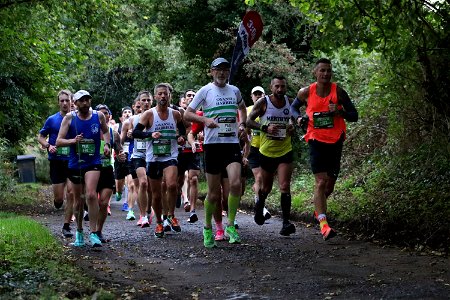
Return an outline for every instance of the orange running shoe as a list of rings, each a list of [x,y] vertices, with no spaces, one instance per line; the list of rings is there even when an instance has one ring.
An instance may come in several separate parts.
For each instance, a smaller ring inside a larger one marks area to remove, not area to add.
[[[177,232],[181,232],[181,227],[180,227],[178,219],[174,217],[170,218],[171,227],[172,231]]]
[[[164,228],[162,223],[157,223],[155,228],[155,232],[154,233],[155,237],[159,238],[163,238],[164,236]]]
[[[336,236],[336,231],[329,226],[328,224],[324,224],[322,228],[321,229],[321,233],[323,236],[323,238],[325,241],[330,239]]]

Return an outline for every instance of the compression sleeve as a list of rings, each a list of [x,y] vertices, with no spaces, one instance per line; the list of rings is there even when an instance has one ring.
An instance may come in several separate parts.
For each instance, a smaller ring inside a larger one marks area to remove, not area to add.
[[[295,121],[296,120],[297,120],[300,115],[300,108],[302,105],[302,104],[298,98],[296,97],[290,107],[290,112]]]
[[[350,98],[345,90],[339,88],[338,101],[343,107],[345,109],[342,111],[342,115],[346,121],[352,122],[356,122],[358,119],[358,113],[354,105],[350,99]]]
[[[183,121],[179,121],[181,122],[177,122],[177,127],[179,135],[182,136],[186,137],[186,128]]]
[[[145,127],[143,124],[139,123],[138,123],[134,129],[132,133],[133,138],[144,139],[151,137],[152,136],[152,132],[144,131]]]

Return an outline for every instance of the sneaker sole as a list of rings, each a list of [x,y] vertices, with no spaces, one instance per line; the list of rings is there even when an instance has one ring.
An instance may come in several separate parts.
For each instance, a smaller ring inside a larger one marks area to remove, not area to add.
[[[188,222],[190,223],[194,223],[198,221],[198,216],[196,215],[191,216],[193,217],[189,217]]]

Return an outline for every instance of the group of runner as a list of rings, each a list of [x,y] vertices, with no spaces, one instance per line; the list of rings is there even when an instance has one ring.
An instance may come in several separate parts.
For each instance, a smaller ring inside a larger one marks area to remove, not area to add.
[[[252,188],[255,195],[255,223],[262,226],[271,216],[265,205],[265,201],[272,188],[275,174],[278,178],[283,224],[279,234],[287,236],[296,232],[295,226],[290,221],[291,202],[290,185],[293,168],[293,151],[291,139],[297,125],[306,125],[307,131],[304,137],[310,148],[311,166],[315,179],[314,198],[315,210],[314,215],[319,222],[323,237],[326,241],[337,233],[326,222],[326,201],[333,190],[339,171],[342,147],[346,132],[345,121],[357,121],[358,114],[347,93],[331,81],[332,69],[329,59],[320,59],[313,70],[317,81],[306,88],[300,89],[295,100],[287,96],[287,79],[281,75],[271,78],[269,96],[260,85],[252,89],[251,94],[254,105],[247,108],[238,87],[228,83],[230,64],[225,58],[217,58],[211,64],[212,81],[197,91],[187,89],[178,106],[171,104],[173,89],[169,83],[158,83],[152,91],[140,91],[131,107],[123,107],[120,125],[110,125],[111,112],[105,103],[91,108],[91,95],[83,89],[73,94],[65,89],[58,93],[59,112],[48,118],[38,136],[38,141],[48,152],[55,207],[61,208],[66,197],[64,220],[62,234],[68,238],[74,236],[69,225],[74,214],[77,226],[73,246],[85,246],[83,222],[87,209],[90,231],[89,238],[92,246],[97,247],[108,241],[101,232],[109,211],[109,204],[114,188],[116,192],[115,200],[121,201],[125,185],[128,191],[121,210],[127,211],[126,220],[135,220],[134,207],[137,202],[139,214],[137,224],[143,228],[149,227],[156,218],[154,235],[160,239],[168,231],[181,232],[180,222],[175,216],[176,208],[182,205],[186,212],[190,212],[187,222],[194,223],[199,220],[195,210],[202,157],[208,190],[204,204],[205,218],[203,232],[203,243],[208,249],[217,246],[216,241],[228,239],[229,243],[241,243],[235,216],[245,187],[245,168],[250,167],[256,180]],[[299,108],[306,104],[306,114],[301,115]],[[227,217],[227,226],[223,228],[222,215]],[[213,217],[215,222],[215,233],[213,233]],[[75,107],[71,109],[71,99]]]

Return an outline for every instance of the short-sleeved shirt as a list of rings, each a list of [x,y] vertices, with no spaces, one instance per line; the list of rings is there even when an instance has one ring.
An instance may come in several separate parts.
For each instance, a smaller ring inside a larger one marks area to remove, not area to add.
[[[58,112],[48,117],[39,133],[46,138],[48,135],[48,143],[54,146],[56,145],[56,141],[61,125],[62,121],[64,117],[60,112]],[[64,147],[58,147],[56,153],[52,153],[48,152],[48,160],[69,160],[69,155],[70,149],[69,145]]]

